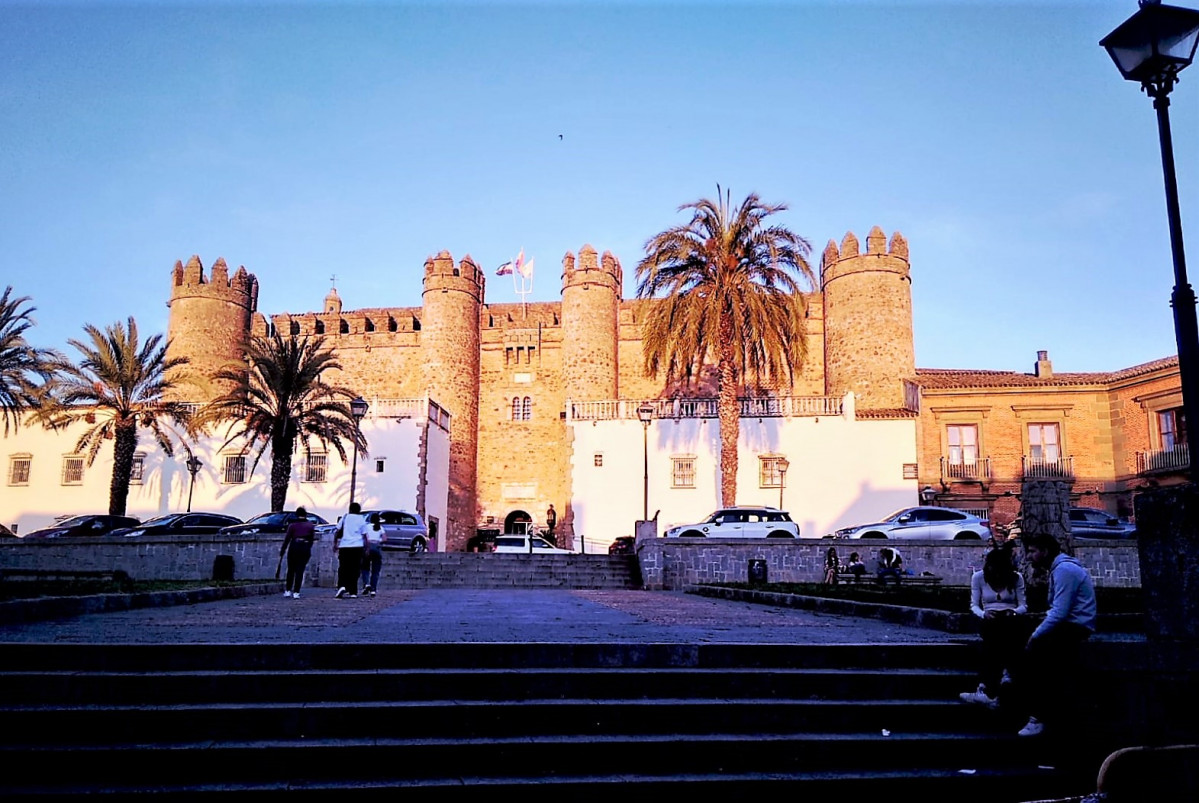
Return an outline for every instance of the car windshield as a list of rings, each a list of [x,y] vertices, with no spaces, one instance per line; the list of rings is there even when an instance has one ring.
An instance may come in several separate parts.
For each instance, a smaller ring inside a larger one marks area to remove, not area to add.
[[[180,514],[169,514],[147,520],[140,525],[141,527],[145,527],[168,524],[179,518]]]
[[[95,516],[77,516],[65,520],[54,525],[53,528],[63,528],[74,527],[86,524],[92,521]]]
[[[272,512],[270,513],[262,514],[253,518],[245,523],[250,524],[263,525],[266,524],[273,525],[287,523],[289,514],[285,512]]]
[[[901,516],[912,513],[912,508],[905,508],[894,512],[883,519],[882,522],[892,522],[898,520]]]

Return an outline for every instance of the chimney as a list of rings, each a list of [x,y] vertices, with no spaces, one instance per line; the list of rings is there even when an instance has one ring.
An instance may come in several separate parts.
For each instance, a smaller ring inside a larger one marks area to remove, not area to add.
[[[1037,352],[1037,362],[1035,368],[1035,376],[1039,378],[1046,379],[1052,378],[1053,374],[1052,364],[1048,357],[1048,352],[1043,350]]]

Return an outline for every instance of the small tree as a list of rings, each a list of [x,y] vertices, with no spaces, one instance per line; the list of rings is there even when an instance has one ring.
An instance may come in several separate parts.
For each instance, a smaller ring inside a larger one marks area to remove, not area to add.
[[[37,309],[28,305],[29,297],[12,297],[12,287],[8,286],[0,297],[0,417],[3,421],[5,435],[18,429],[25,414],[39,406],[46,382],[53,376],[53,363],[63,358],[54,350],[35,348],[26,341],[25,333],[36,323],[30,315]]]

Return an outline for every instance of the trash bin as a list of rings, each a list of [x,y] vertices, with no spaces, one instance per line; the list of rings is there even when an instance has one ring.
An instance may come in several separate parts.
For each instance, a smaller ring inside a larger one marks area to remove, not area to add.
[[[213,567],[213,581],[232,581],[234,578],[234,559],[232,555],[219,555],[214,558]]]
[[[750,559],[748,563],[748,581],[750,585],[763,585],[767,583],[767,561],[764,559]]]

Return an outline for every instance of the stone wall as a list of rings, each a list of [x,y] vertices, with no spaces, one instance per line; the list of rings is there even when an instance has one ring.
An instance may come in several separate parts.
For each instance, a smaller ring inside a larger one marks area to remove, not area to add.
[[[638,540],[637,551],[645,587],[652,590],[681,590],[687,585],[701,583],[748,582],[748,569],[750,560],[766,560],[768,582],[821,582],[825,556],[830,545],[834,545],[843,564],[851,552],[857,551],[869,569],[873,569],[880,548],[891,545],[901,553],[906,568],[917,575],[926,572],[942,577],[945,584],[964,586],[969,584],[972,573],[982,565],[986,542],[919,542],[798,540],[761,540],[645,538]],[[1136,541],[1076,541],[1076,555],[1090,571],[1096,585],[1112,587],[1140,587],[1140,566]]]

